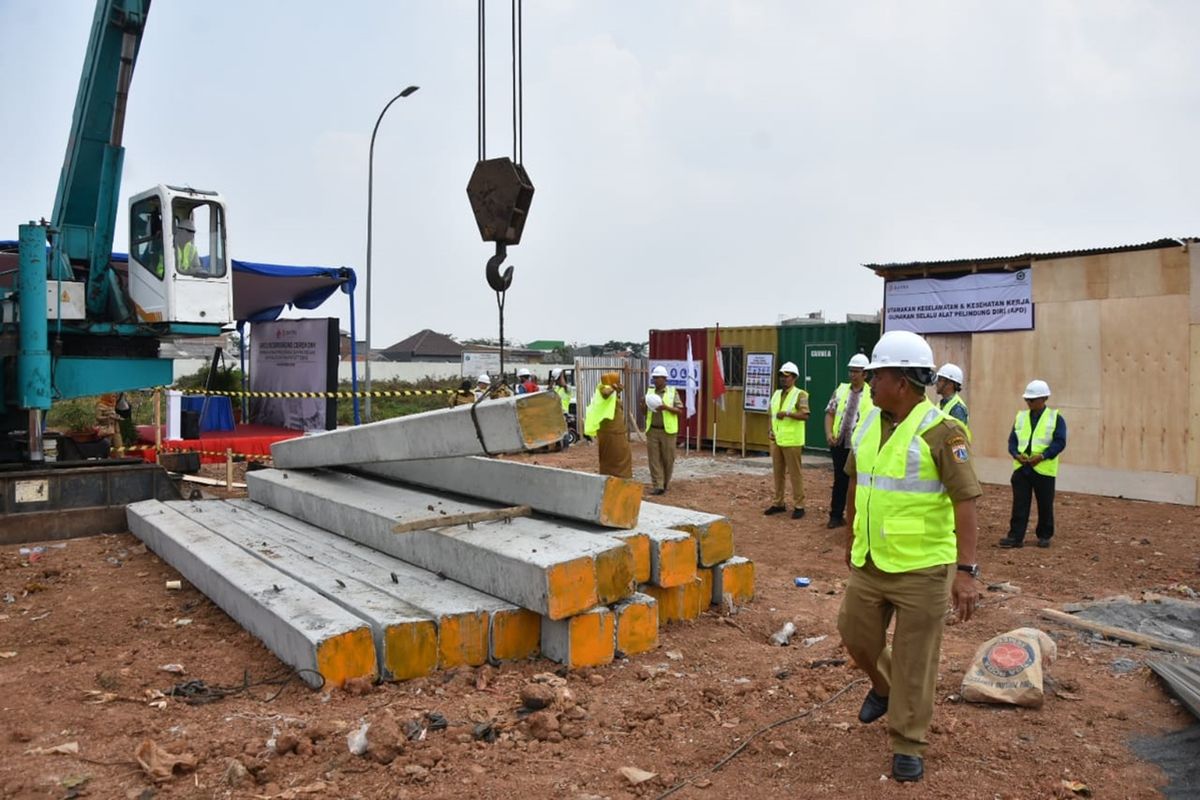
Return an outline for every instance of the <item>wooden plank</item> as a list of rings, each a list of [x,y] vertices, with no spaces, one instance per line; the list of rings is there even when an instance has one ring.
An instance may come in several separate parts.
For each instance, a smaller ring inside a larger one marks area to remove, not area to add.
[[[1200,648],[1141,633],[1080,618],[1055,609],[1043,608],[1040,613],[1044,618],[1101,634],[1107,637],[1129,642],[1150,648],[1200,657]]]
[[[220,480],[197,475],[185,475],[181,475],[181,480],[202,485],[227,487],[226,480]],[[243,489],[247,488],[247,484],[240,482],[234,482],[227,488],[239,488]]]
[[[478,522],[495,521],[506,521],[518,517],[529,517],[532,512],[530,506],[514,506],[510,507],[471,512],[465,512],[434,517],[402,523],[393,526],[393,533],[404,533],[441,528],[465,524],[469,527]]]
[[[1188,297],[1179,295],[1153,297],[1111,299],[1101,305],[1100,349],[1104,355],[1100,362],[1099,387],[1092,378],[1092,391],[1103,401],[1103,426],[1096,433],[1102,448],[1096,465],[1129,470],[1186,473],[1190,384],[1187,378],[1189,366]]]

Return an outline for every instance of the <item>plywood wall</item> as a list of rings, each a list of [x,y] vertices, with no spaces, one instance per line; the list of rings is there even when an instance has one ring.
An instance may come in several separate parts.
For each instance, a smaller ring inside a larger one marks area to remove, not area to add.
[[[1192,299],[1188,293],[1193,280],[1190,254],[1176,248],[1036,262],[1032,270],[1036,330],[971,335],[968,356],[960,336],[929,336],[937,361],[961,359],[969,364],[965,397],[970,407],[975,450],[980,456],[1004,457],[1015,412],[1025,407],[1021,396],[1027,382],[1037,377],[1051,385],[1051,404],[1061,410],[1068,421],[1069,441],[1063,464],[1079,463],[1110,469],[1200,475],[1200,448],[1193,434],[1200,416],[1200,388],[1192,389],[1192,377],[1200,367],[1200,345],[1190,323]]]

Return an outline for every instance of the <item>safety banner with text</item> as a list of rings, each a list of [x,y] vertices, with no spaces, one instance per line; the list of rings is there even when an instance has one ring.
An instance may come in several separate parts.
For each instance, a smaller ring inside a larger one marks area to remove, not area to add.
[[[1034,326],[1031,275],[1028,269],[1013,272],[973,274],[951,279],[917,279],[892,281],[885,283],[884,331],[904,330],[920,333],[964,333],[986,331],[1031,330]]]

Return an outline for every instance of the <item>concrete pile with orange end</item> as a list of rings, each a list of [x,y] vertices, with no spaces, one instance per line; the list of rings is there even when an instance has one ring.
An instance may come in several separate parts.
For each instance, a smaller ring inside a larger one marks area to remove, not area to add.
[[[544,656],[572,668],[596,666],[657,648],[660,624],[697,618],[710,604],[747,603],[754,595],[754,563],[733,555],[732,528],[727,518],[687,509],[640,502],[641,486],[621,479],[492,459],[462,457],[406,462],[373,458],[370,463],[354,463],[335,453],[330,462],[345,465],[345,471],[316,468],[259,470],[247,474],[250,500],[149,501],[129,506],[130,529],[160,556],[313,685],[363,677],[402,680],[453,666]]]

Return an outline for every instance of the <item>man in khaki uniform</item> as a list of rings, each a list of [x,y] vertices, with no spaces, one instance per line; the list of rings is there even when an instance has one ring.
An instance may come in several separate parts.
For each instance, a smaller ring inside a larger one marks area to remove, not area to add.
[[[922,338],[909,332],[887,332],[876,345],[868,368],[874,409],[866,415],[852,436],[852,452],[845,468],[855,486],[846,510],[850,530],[845,557],[851,572],[837,625],[850,655],[873,683],[858,716],[866,724],[887,714],[893,753],[892,777],[900,782],[921,780],[927,730],[932,717],[942,630],[948,600],[963,622],[971,617],[978,598],[976,552],[976,501],[982,492],[971,463],[969,442],[961,424],[927,401],[924,388],[934,382],[932,351]],[[892,647],[887,647],[887,628],[895,617]]]
[[[653,386],[641,403],[646,413],[646,428],[648,465],[653,486],[652,494],[661,495],[665,493],[671,480],[675,458],[679,420],[684,410],[679,394],[674,388],[667,385],[668,375],[666,368],[660,365],[655,367],[651,373]]]
[[[772,505],[763,511],[766,516],[786,512],[785,498],[786,477],[790,476],[793,504],[792,519],[802,519],[806,514],[802,469],[802,453],[805,442],[805,427],[809,414],[808,392],[796,386],[799,370],[793,362],[786,362],[781,366],[779,375],[780,387],[774,392],[770,402],[770,429],[769,434],[773,471],[773,485],[774,491]]]

